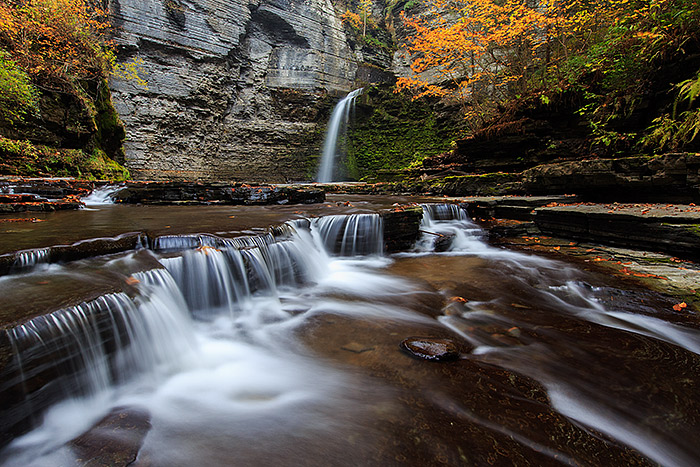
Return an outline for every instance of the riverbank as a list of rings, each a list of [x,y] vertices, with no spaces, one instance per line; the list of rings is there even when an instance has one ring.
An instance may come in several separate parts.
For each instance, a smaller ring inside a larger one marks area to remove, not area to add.
[[[585,270],[601,270],[622,279],[636,282],[645,287],[678,298],[675,311],[682,312],[693,309],[695,314],[700,311],[700,265],[697,260],[700,254],[700,207],[694,205],[658,204],[582,203],[574,196],[553,197],[489,197],[445,198],[446,202],[460,203],[488,232],[492,244],[512,249],[529,251],[545,256],[573,261]]]

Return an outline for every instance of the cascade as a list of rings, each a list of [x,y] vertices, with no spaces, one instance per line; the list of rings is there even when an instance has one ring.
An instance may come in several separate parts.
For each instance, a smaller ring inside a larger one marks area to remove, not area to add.
[[[330,254],[345,256],[382,253],[382,234],[381,217],[375,214],[358,214],[289,222],[273,230],[275,234],[227,239],[209,235],[159,236],[152,244],[162,268],[133,273],[130,280],[139,290],[135,296],[122,292],[107,294],[89,302],[34,318],[7,331],[6,335],[15,353],[15,362],[4,370],[0,392],[21,395],[19,400],[5,400],[3,409],[4,429],[10,433],[24,431],[28,426],[40,424],[44,412],[43,434],[60,439],[78,434],[87,426],[81,425],[58,436],[52,422],[60,423],[60,416],[52,414],[53,407],[69,407],[56,410],[59,414],[77,407],[92,407],[90,400],[102,400],[135,378],[152,385],[192,365],[192,356],[205,351],[195,336],[195,322],[210,323],[220,335],[220,317],[226,317],[236,323],[237,332],[259,333],[262,325],[291,319],[291,315],[284,310],[278,293],[311,286],[326,279]],[[6,458],[17,456],[25,442],[21,437],[2,452]],[[288,308],[297,309],[304,304],[287,295]],[[35,380],[50,380],[51,384],[35,387]],[[87,424],[96,418],[80,412]]]
[[[313,232],[317,234],[320,241],[329,253],[344,256],[373,255],[381,254],[383,250],[383,225],[379,216],[375,214],[355,214],[344,216],[325,216],[312,220]]]
[[[416,246],[416,250],[424,252],[431,252],[437,250],[483,252],[487,250],[487,245],[483,242],[484,233],[469,217],[465,210],[458,205],[448,204],[422,204],[423,216],[421,223],[421,229],[423,233]]]
[[[38,248],[40,249],[24,250],[19,252],[16,256],[13,266],[14,268],[23,269],[32,267],[36,265],[49,262],[51,254],[50,248]]]
[[[0,337],[12,346],[12,361],[0,369],[0,393],[16,398],[3,400],[1,441],[0,464],[10,467],[33,465],[73,465],[81,455],[70,443],[116,407],[145,407],[151,424],[135,459],[155,465],[229,465],[232,459],[244,465],[287,465],[318,457],[320,465],[387,465],[406,454],[418,454],[415,464],[429,465],[436,451],[423,450],[395,433],[423,430],[405,415],[417,410],[426,426],[424,437],[448,419],[459,434],[439,440],[457,464],[462,446],[469,446],[477,461],[484,459],[481,433],[500,442],[521,461],[535,455],[542,465],[554,460],[595,465],[607,460],[616,463],[634,453],[663,465],[690,465],[700,456],[690,437],[670,437],[656,426],[666,424],[665,414],[692,413],[698,405],[680,406],[678,400],[695,400],[692,390],[664,399],[665,387],[657,399],[627,399],[655,377],[645,369],[652,365],[666,384],[675,379],[689,381],[700,354],[700,330],[657,316],[638,314],[639,302],[619,310],[602,301],[614,292],[587,284],[587,276],[563,263],[486,245],[483,232],[457,205],[427,204],[423,206],[422,235],[413,251],[383,258],[383,218],[372,213],[293,220],[263,235],[228,239],[212,235],[158,236],[135,273],[119,269],[137,262],[128,256],[79,264],[80,271],[109,269],[110,275],[122,274],[128,288],[18,324]],[[398,342],[411,335],[445,336],[466,343],[460,360],[445,365],[414,360],[398,351]],[[26,282],[42,283],[70,265],[54,265],[17,275]],[[574,435],[595,446],[589,450],[570,445]],[[435,238],[451,238],[443,252],[435,254]],[[679,414],[665,428],[687,423]],[[478,430],[479,436],[463,437],[470,430]],[[410,270],[415,276],[389,273]],[[609,342],[625,343],[611,350]],[[670,366],[672,355],[682,360]],[[420,404],[402,405],[415,398]]]
[[[107,393],[115,386],[130,380],[139,375],[157,379],[181,367],[194,349],[192,326],[182,299],[174,283],[165,270],[158,269],[133,275],[140,284],[140,294],[133,298],[122,292],[104,295],[94,300],[34,318],[7,331],[7,338],[11,342],[15,357],[14,361],[3,369],[0,391],[6,398],[9,393],[16,400],[5,400],[2,408],[3,430],[13,431],[27,425],[27,413],[36,418],[57,401],[74,398],[91,399]],[[47,385],[37,386],[34,381],[50,381]]]
[[[123,185],[107,185],[95,189],[88,195],[80,199],[87,207],[107,205],[114,203],[112,195],[124,187]]]
[[[325,183],[334,181],[334,175],[335,163],[339,156],[344,150],[339,147],[339,138],[346,134],[348,122],[353,108],[356,97],[362,93],[362,87],[351,92],[337,104],[332,112],[323,146],[321,161],[318,172],[316,181]]]

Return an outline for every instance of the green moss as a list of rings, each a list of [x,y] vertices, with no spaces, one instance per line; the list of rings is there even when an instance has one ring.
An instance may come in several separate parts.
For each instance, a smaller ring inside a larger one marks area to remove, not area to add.
[[[683,228],[692,234],[696,236],[700,237],[700,224],[687,224],[689,225],[684,225]]]
[[[55,148],[39,145],[35,145],[27,141],[16,140],[0,137],[0,174],[22,176],[51,176],[93,179],[125,180],[129,178],[128,170],[110,158],[101,149],[95,149],[90,153],[80,149],[71,149]]]
[[[700,237],[700,224],[688,224],[666,223],[661,223],[662,226],[685,230],[690,233],[696,236]]]
[[[95,137],[96,147],[100,149],[112,159],[120,162],[124,162],[123,142],[125,138],[126,134],[124,126],[112,103],[111,96],[107,81],[103,79],[98,83],[97,96],[94,102],[95,110],[95,115],[94,120],[97,131]]]
[[[455,120],[440,119],[432,109],[424,102],[413,101],[403,94],[395,94],[389,85],[369,88],[359,100],[355,120],[351,126],[348,137],[348,156],[346,162],[347,171],[351,179],[359,179],[376,174],[380,170],[399,170],[414,166],[428,156],[449,150],[452,140],[459,134]]]

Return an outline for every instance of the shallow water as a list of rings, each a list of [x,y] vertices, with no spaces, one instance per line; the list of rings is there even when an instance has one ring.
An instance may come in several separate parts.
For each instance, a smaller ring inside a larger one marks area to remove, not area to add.
[[[37,429],[17,439],[0,453],[4,466],[78,465],[96,453],[74,439],[112,411],[131,413],[149,427],[140,431],[117,425],[118,429],[88,431],[100,446],[119,444],[122,453],[139,450],[134,465],[509,465],[698,465],[700,449],[693,440],[700,427],[700,331],[694,319],[674,312],[666,298],[560,262],[487,246],[479,229],[460,214],[443,221],[425,218],[424,231],[456,235],[451,249],[441,254],[430,251],[434,235],[426,234],[415,251],[388,258],[377,256],[342,257],[329,255],[317,231],[299,228],[278,247],[230,250],[221,246],[158,254],[147,251],[75,265],[43,267],[19,277],[0,279],[0,289],[39,290],[41,281],[54,280],[80,284],[98,270],[106,285],[132,278],[130,288],[109,297],[127,308],[143,334],[130,337],[142,347],[125,344],[120,361],[104,366],[106,357],[96,357],[99,385],[50,408]],[[400,351],[399,342],[410,336],[451,338],[461,349],[460,360],[436,363],[416,359]],[[261,217],[246,222],[262,225],[277,214],[263,211]],[[108,375],[116,365],[118,378]]]
[[[85,209],[72,211],[42,212],[29,212],[12,214],[13,219],[35,219],[39,222],[0,222],[0,254],[26,249],[71,243],[88,238],[111,237],[127,232],[146,231],[154,235],[210,233],[228,237],[233,236],[256,234],[266,231],[270,225],[278,225],[288,220],[312,216],[374,212],[378,209],[390,207],[394,203],[407,203],[413,199],[397,196],[384,196],[372,197],[353,195],[328,195],[326,203],[305,205],[242,206],[210,205],[176,206],[91,204]]]

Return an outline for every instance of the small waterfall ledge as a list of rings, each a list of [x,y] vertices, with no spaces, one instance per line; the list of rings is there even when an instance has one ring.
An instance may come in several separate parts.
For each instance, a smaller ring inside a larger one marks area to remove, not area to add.
[[[435,458],[434,442],[412,448],[417,435],[429,440],[449,421],[453,435],[444,439],[448,462],[459,463],[466,443],[477,464],[490,463],[493,438],[503,443],[503,459],[549,465],[553,460],[574,464],[627,464],[696,465],[700,454],[692,439],[698,405],[696,368],[700,358],[700,329],[662,310],[671,302],[636,288],[620,289],[607,285],[607,276],[542,257],[493,247],[481,240],[485,234],[466,214],[464,205],[426,204],[375,213],[293,219],[260,235],[232,238],[203,234],[149,238],[147,248],[65,264],[45,266],[0,278],[10,311],[32,296],[31,310],[48,294],[53,308],[17,321],[0,332],[0,464],[10,467],[33,465],[77,465],[82,458],[116,466],[106,451],[110,440],[118,440],[116,450],[131,462],[158,465],[228,465],[232,458],[250,465],[298,463],[313,456],[320,464],[385,465],[402,456],[427,465]],[[69,277],[113,287],[80,303],[63,303],[59,296]],[[408,359],[403,342],[445,346],[452,362],[441,366]],[[382,258],[390,249],[387,234],[404,222],[417,240],[409,251]],[[651,401],[638,387],[648,387],[660,395]],[[421,414],[420,425],[405,413]],[[479,436],[467,436],[477,423]],[[377,445],[375,440],[388,436],[388,443]]]
[[[0,383],[2,430],[0,434],[0,446],[37,425],[44,412],[59,400],[94,397],[139,375],[147,374],[156,379],[186,365],[194,353],[193,320],[213,320],[219,315],[240,316],[250,313],[250,303],[263,297],[278,302],[279,290],[314,284],[325,275],[329,256],[348,257],[374,255],[410,248],[418,237],[422,213],[421,207],[411,206],[367,214],[340,215],[290,221],[259,236],[224,238],[209,234],[160,236],[151,239],[144,233],[132,233],[109,239],[96,239],[71,245],[23,251],[7,256],[4,273],[14,272],[4,279],[20,278],[40,264],[90,258],[102,254],[142,255],[146,258],[118,260],[136,264],[110,273],[123,288],[38,316],[17,317],[17,324],[0,332]],[[255,316],[255,320],[271,321],[289,319],[289,315],[276,306]]]

